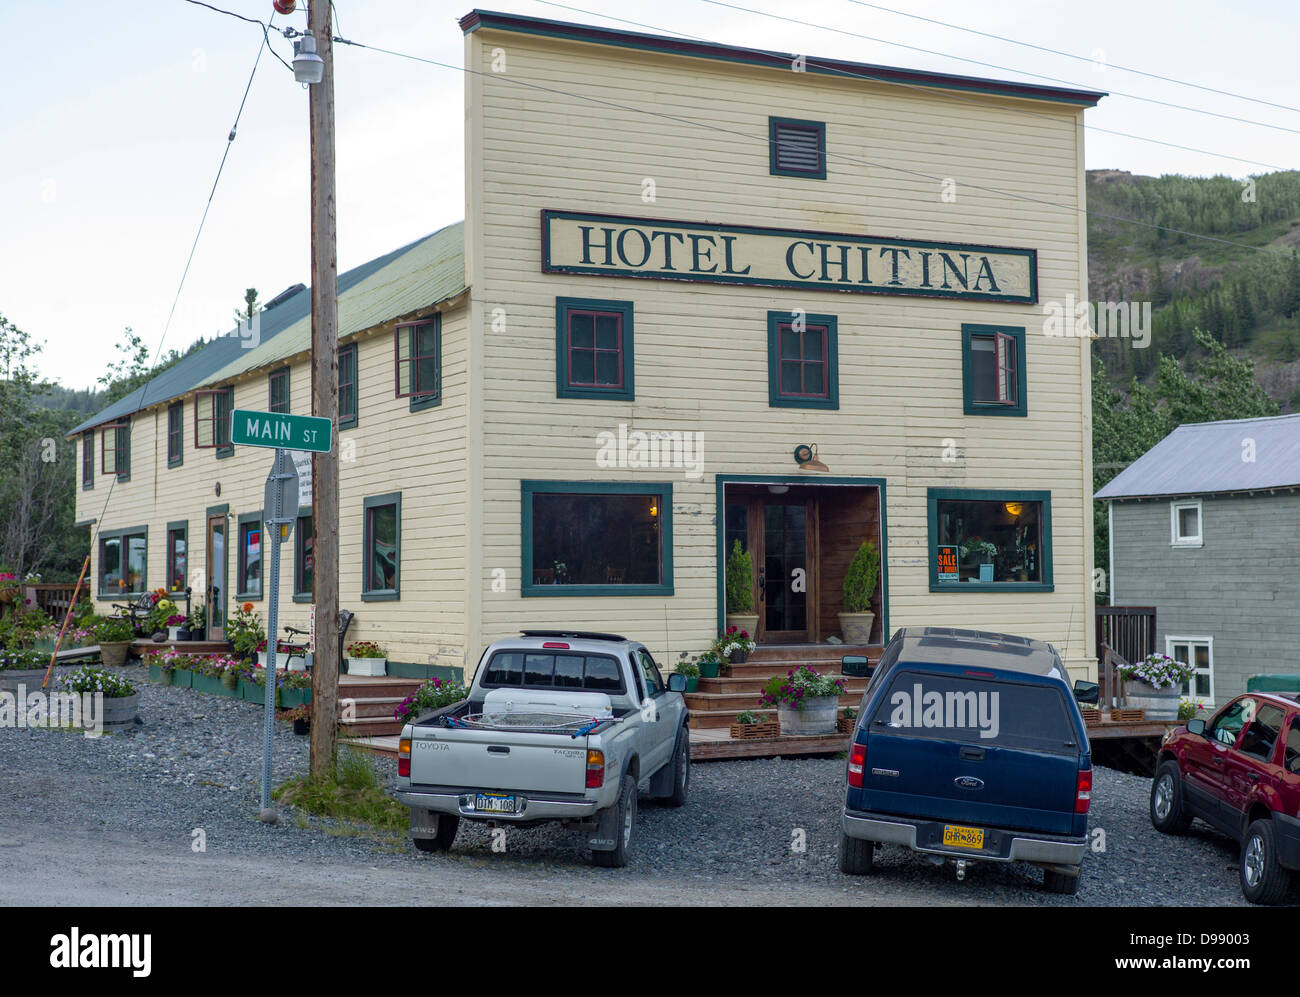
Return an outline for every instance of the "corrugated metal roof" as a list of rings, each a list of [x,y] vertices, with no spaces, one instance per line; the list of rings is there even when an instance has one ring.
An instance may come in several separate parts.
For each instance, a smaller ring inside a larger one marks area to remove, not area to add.
[[[1096,493],[1096,499],[1115,499],[1238,492],[1300,486],[1300,414],[1181,425]],[[1246,442],[1253,441],[1253,452]],[[1253,455],[1253,460],[1242,459]]]
[[[405,249],[400,256],[356,282],[345,295],[340,287],[338,314],[340,339],[455,296],[464,290],[464,244],[463,221],[438,231]],[[221,382],[258,368],[276,365],[311,348],[311,323],[309,311],[282,333],[252,349],[243,352],[209,378],[210,382]]]
[[[261,312],[260,346],[247,350],[236,329],[197,350],[134,391],[69,431],[69,436],[184,395],[198,387],[224,380],[236,373],[261,365],[246,363],[255,356],[272,354],[271,348],[287,331],[299,346],[279,354],[281,358],[308,349],[310,336],[310,288],[304,288]],[[421,266],[433,266],[439,273],[426,275],[429,289],[457,282],[456,292],[464,287],[463,222],[445,228],[341,274],[338,279],[340,320],[340,335],[360,330],[345,324],[354,313],[360,320],[384,309],[384,287],[389,287],[396,298],[385,319],[440,300],[432,297],[411,305],[411,272]],[[434,242],[452,257],[433,265],[427,248]],[[393,266],[392,278],[382,273]],[[271,363],[274,356],[260,362]]]

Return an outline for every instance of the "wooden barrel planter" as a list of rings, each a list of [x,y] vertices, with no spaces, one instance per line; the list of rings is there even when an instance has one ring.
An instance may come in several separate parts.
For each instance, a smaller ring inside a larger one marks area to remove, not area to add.
[[[1162,689],[1158,689],[1143,682],[1131,679],[1125,683],[1125,701],[1128,708],[1145,710],[1145,719],[1153,721],[1176,721],[1180,704],[1181,692],[1177,686]]]
[[[834,734],[837,728],[838,697],[805,698],[803,709],[797,710],[779,707],[778,715],[782,735],[798,736]]]
[[[130,641],[122,642],[102,642],[98,644],[102,664],[106,667],[122,667],[126,662],[131,645]]]
[[[119,728],[131,725],[136,717],[141,694],[137,693],[130,696],[124,697],[104,698],[103,703],[103,722],[105,729]]]

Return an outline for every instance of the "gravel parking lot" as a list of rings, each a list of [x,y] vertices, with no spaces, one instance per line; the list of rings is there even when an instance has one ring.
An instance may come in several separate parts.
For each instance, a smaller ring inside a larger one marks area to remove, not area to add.
[[[1091,827],[1104,832],[1104,849],[1088,856],[1077,897],[1044,893],[1038,869],[974,864],[959,884],[950,865],[940,868],[897,848],[880,852],[876,876],[844,877],[836,866],[843,760],[833,758],[720,762],[693,766],[691,800],[680,810],[642,800],[628,869],[591,869],[578,849],[577,836],[554,827],[508,830],[504,852],[495,852],[490,830],[465,823],[450,855],[423,855],[395,838],[357,833],[312,818],[304,827],[290,814],[273,828],[257,821],[263,713],[255,706],[145,682],[142,668],[126,669],[143,687],[139,725],[131,732],[92,740],[68,731],[0,729],[0,856],[15,874],[0,877],[0,903],[178,903],[233,904],[256,902],[381,903],[399,900],[390,890],[410,891],[423,903],[576,902],[859,904],[1132,905],[1242,905],[1233,843],[1199,824],[1182,840],[1157,835],[1147,817],[1148,780],[1099,768],[1095,779]],[[308,741],[277,722],[276,782],[307,769]],[[60,876],[42,875],[41,866],[57,860]],[[201,829],[206,850],[194,852],[195,829]],[[377,760],[390,779],[396,766]]]

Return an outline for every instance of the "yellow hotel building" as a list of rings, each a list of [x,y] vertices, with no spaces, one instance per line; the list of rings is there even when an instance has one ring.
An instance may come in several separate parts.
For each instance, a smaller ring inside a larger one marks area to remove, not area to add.
[[[476,10],[461,20],[465,41],[465,219],[340,277],[341,605],[356,614],[348,638],[380,640],[396,675],[472,670],[487,643],[526,628],[560,627],[619,632],[647,643],[664,662],[705,648],[724,622],[723,553],[737,541],[755,557],[760,642],[800,644],[839,638],[844,570],[864,539],[883,551],[871,644],[903,625],[937,624],[1010,632],[1053,641],[1077,678],[1094,674],[1089,343],[1041,334],[1045,303],[1087,298],[1082,114],[1103,94],[803,57]],[[83,462],[78,517],[97,528],[91,579],[101,610],[128,592],[188,586],[207,603],[211,637],[237,601],[253,600],[265,615],[261,505],[270,451],[229,445],[231,408],[310,412],[309,293],[299,285],[269,303],[257,326],[215,341],[76,430]],[[284,622],[305,625],[311,596],[311,512],[307,496],[284,561],[281,600]]]

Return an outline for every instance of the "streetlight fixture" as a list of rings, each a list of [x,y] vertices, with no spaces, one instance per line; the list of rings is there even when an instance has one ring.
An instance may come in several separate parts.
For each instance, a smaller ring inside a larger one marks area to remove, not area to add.
[[[295,41],[295,55],[293,61],[293,68],[295,79],[298,83],[316,84],[321,82],[324,72],[324,62],[316,51],[316,39],[310,34],[304,34],[301,39]]]

